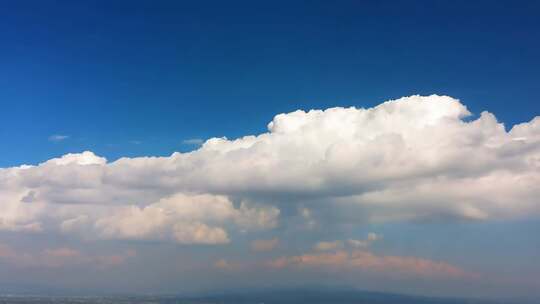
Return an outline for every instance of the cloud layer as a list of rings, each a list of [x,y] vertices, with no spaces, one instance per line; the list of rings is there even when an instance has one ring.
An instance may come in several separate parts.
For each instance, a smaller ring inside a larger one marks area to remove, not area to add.
[[[397,278],[410,277],[423,277],[449,279],[450,278],[477,278],[478,274],[470,273],[456,266],[443,262],[414,257],[390,256],[380,256],[368,251],[356,250],[350,252],[341,250],[329,253],[309,253],[297,256],[283,257],[273,260],[267,263],[269,267],[277,269],[291,268],[308,270],[313,269],[320,269],[328,271],[347,272],[360,272],[381,276]]]
[[[540,117],[515,126],[509,131],[490,113],[484,111],[477,119],[469,119],[470,113],[459,101],[450,97],[433,95],[428,97],[412,96],[386,102],[370,109],[340,108],[295,112],[277,115],[269,124],[267,133],[230,140],[223,138],[210,138],[197,150],[187,153],[174,153],[168,157],[124,158],[111,162],[90,152],[67,154],[35,166],[23,166],[0,169],[0,230],[75,234],[87,238],[143,240],[147,239],[171,241],[186,244],[222,244],[232,240],[231,234],[273,228],[286,218],[279,219],[282,209],[295,210],[312,225],[320,221],[332,224],[413,220],[483,220],[538,216],[540,209]],[[328,218],[328,210],[332,210],[332,219]]]
[[[136,252],[132,250],[111,255],[92,255],[86,254],[76,249],[65,247],[46,249],[39,252],[28,252],[15,249],[6,244],[0,243],[0,262],[6,262],[10,265],[19,268],[59,268],[69,266],[91,265],[100,268],[115,266],[122,264],[128,259],[136,256]]]

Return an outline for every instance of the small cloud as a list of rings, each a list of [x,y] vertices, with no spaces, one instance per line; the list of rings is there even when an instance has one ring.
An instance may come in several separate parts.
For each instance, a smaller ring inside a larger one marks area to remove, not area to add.
[[[262,252],[263,251],[270,251],[274,249],[279,243],[279,239],[277,238],[272,238],[274,239],[266,240],[255,240],[251,243],[251,247],[252,251]]]
[[[48,140],[52,142],[59,142],[67,139],[71,136],[66,135],[56,134],[49,136]]]
[[[130,140],[129,143],[131,144],[138,145],[142,144],[142,141],[138,140]]]
[[[305,228],[309,229],[313,229],[316,225],[317,224],[315,220],[313,218],[311,210],[307,208],[299,208],[298,211],[300,215],[304,220],[305,226]]]
[[[384,237],[382,235],[371,232],[369,233],[368,234],[368,241],[372,242],[375,241],[380,240]]]
[[[204,140],[199,138],[193,138],[191,139],[187,139],[182,141],[183,144],[188,145],[200,145],[204,143]]]
[[[253,264],[242,262],[229,261],[223,258],[222,258],[218,260],[213,264],[214,269],[215,268],[224,271],[244,271],[249,269],[255,266],[257,264]]]
[[[348,242],[349,245],[356,248],[364,248],[369,246],[369,241],[363,240],[361,240],[349,239]]]
[[[319,243],[315,244],[314,249],[318,251],[327,251],[341,249],[343,246],[343,242],[341,241],[334,241],[332,242],[317,242]]]
[[[231,266],[229,262],[227,260],[223,259],[220,259],[214,263],[214,267],[221,269],[227,269],[231,268]]]
[[[380,234],[379,234],[371,232],[367,234],[367,239],[363,240],[360,240],[350,239],[346,242],[352,247],[359,248],[365,248],[371,245],[373,242],[381,240],[384,237]]]
[[[64,247],[62,248],[52,249],[48,249],[44,252],[47,256],[63,258],[70,258],[82,256],[80,252],[74,249]]]

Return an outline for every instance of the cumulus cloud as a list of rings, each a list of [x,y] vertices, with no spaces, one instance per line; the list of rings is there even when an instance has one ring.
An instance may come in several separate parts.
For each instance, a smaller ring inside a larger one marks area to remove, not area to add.
[[[280,213],[277,209],[270,207],[253,208],[243,201],[237,209],[227,197],[207,194],[197,195],[175,194],[143,207],[132,205],[116,208],[107,215],[98,216],[93,219],[77,217],[63,221],[61,227],[64,232],[80,232],[94,235],[106,239],[145,239],[168,240],[183,244],[221,244],[229,242],[229,237],[222,225],[233,224],[242,229],[260,229],[271,228],[276,225],[275,218]]]
[[[23,166],[0,169],[0,230],[33,232],[54,231],[111,239],[154,239],[186,243],[220,244],[230,242],[232,233],[274,228],[279,224],[280,209],[297,210],[310,227],[322,221],[330,224],[391,221],[488,220],[540,215],[540,117],[512,127],[508,132],[492,113],[484,112],[475,119],[464,119],[471,115],[464,105],[452,97],[432,95],[407,97],[383,103],[373,108],[336,108],[278,114],[269,124],[267,133],[230,140],[226,138],[211,138],[198,149],[187,153],[175,153],[167,157],[124,158],[111,162],[91,152],[68,154],[34,166]],[[330,221],[325,218],[330,208],[334,217]]]

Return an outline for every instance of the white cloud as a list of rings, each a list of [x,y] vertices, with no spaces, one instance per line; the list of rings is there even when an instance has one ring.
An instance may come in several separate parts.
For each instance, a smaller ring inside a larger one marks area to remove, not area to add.
[[[186,153],[175,153],[168,157],[124,158],[111,162],[90,152],[64,155],[35,166],[25,166],[0,169],[0,229],[37,232],[47,230],[111,238],[168,240],[183,243],[226,243],[233,237],[231,233],[273,228],[278,225],[279,209],[298,210],[300,216],[313,225],[406,220],[483,220],[538,216],[540,212],[540,117],[515,126],[507,132],[491,113],[483,112],[477,119],[463,120],[469,113],[465,106],[453,98],[433,95],[425,97],[413,96],[387,102],[370,109],[344,108],[295,112],[277,115],[268,126],[269,132],[237,139],[210,138],[197,150]]]
[[[382,235],[371,232],[367,234],[367,239],[361,240],[351,239],[347,240],[348,245],[355,248],[366,248],[370,246],[373,242],[383,239]]]
[[[52,142],[59,142],[67,139],[70,137],[67,135],[56,134],[49,136],[48,140]]]
[[[369,233],[368,234],[367,240],[371,242],[372,242],[382,239],[382,235],[371,232]]]
[[[276,208],[266,207],[254,208],[243,202],[239,208],[235,208],[232,203],[227,197],[212,195],[189,195],[178,193],[172,196],[164,198],[155,203],[142,207],[131,205],[110,210],[109,215],[99,216],[92,220],[85,217],[77,217],[66,220],[62,223],[63,232],[80,232],[98,236],[105,239],[145,239],[168,240],[184,244],[221,244],[229,242],[229,237],[223,225],[234,224],[244,229],[271,228],[275,226],[274,219],[279,213]]]

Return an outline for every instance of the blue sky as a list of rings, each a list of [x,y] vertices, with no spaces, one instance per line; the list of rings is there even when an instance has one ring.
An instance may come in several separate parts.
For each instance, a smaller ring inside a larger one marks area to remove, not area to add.
[[[181,143],[186,139],[219,136],[235,137],[266,131],[265,126],[275,114],[301,109],[324,108],[335,106],[373,106],[381,101],[416,94],[445,94],[464,100],[474,114],[488,109],[508,125],[531,119],[538,112],[539,40],[538,2],[524,1],[514,5],[507,2],[477,1],[473,3],[436,1],[432,3],[397,1],[387,3],[344,1],[332,5],[324,1],[289,1],[258,4],[251,1],[182,3],[175,1],[159,1],[151,4],[145,1],[94,1],[90,3],[67,1],[25,1],[2,4],[1,14],[0,95],[3,117],[0,123],[2,166],[39,162],[63,153],[90,149],[111,159],[123,156],[148,155],[168,155],[174,151],[194,148]],[[46,140],[53,134],[69,135],[70,139],[57,144]]]
[[[270,1],[35,1],[16,1],[0,3],[0,169],[0,275],[0,286],[44,286],[48,289],[117,292],[194,292],[270,286],[341,285],[364,289],[439,295],[540,297],[539,238],[535,232],[540,228],[540,163],[540,104],[540,2],[536,1]],[[313,108],[358,107],[305,113]]]

